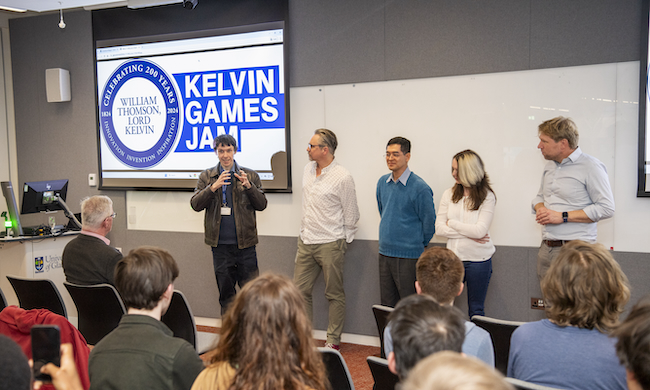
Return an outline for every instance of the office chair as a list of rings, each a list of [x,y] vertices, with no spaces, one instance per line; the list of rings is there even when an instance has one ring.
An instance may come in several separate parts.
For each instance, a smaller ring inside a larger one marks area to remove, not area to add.
[[[380,341],[380,354],[381,358],[386,358],[384,347],[384,330],[388,322],[387,318],[394,309],[390,307],[381,305],[373,305],[372,309],[378,329]]]
[[[319,347],[317,348],[322,355],[323,360],[331,386],[332,390],[354,390],[354,385],[347,365],[343,357],[340,352],[330,348]]]
[[[175,337],[183,338],[187,341],[196,349],[197,347],[197,331],[193,315],[191,309],[182,291],[174,290],[170,305],[166,313],[162,316],[161,321],[167,325],[173,332]]]
[[[476,315],[471,318],[471,322],[484,329],[490,334],[493,344],[495,360],[495,366],[503,375],[507,375],[507,369],[511,335],[517,327],[525,323],[526,322],[521,322],[501,320],[489,317]]]
[[[64,282],[64,285],[70,294],[77,308],[78,314],[78,328],[86,340],[88,344],[95,345],[105,336],[118,326],[123,315],[126,314],[126,309],[118,292],[112,285],[108,284],[86,285],[80,285]]]
[[[61,296],[55,284],[50,279],[33,279],[7,275],[7,278],[11,284],[18,298],[20,307],[27,310],[34,309],[41,309],[43,308],[67,318],[67,312]]]
[[[2,311],[8,305],[7,302],[6,298],[2,290],[0,288],[0,311]]]
[[[394,390],[400,378],[389,370],[388,363],[386,359],[375,357],[377,356],[368,356],[366,359],[375,383],[373,389],[376,390]]]

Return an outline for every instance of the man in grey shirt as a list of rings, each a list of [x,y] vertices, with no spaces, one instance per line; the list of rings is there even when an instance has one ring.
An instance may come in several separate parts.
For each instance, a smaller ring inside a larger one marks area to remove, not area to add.
[[[564,243],[577,239],[595,243],[597,236],[597,221],[613,217],[615,205],[606,169],[602,162],[584,153],[578,145],[579,136],[577,127],[571,119],[560,116],[546,121],[539,125],[538,132],[540,140],[538,147],[548,162],[545,166],[539,191],[531,203],[538,223],[542,225],[542,243],[538,253],[537,272],[540,281]]]
[[[464,267],[462,262],[451,250],[437,246],[426,249],[416,263],[416,277],[415,288],[417,293],[431,296],[440,304],[452,306],[456,297],[462,293],[463,289]],[[491,338],[488,332],[469,321],[464,321],[465,337],[462,346],[462,352],[468,355],[476,357],[491,367],[495,366],[494,350]],[[393,350],[393,338],[391,332],[392,327],[390,322],[384,331],[384,349],[387,357]]]

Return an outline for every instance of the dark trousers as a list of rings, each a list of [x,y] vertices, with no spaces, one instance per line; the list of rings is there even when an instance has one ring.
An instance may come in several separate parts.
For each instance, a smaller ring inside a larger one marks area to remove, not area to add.
[[[256,252],[255,246],[243,249],[239,249],[236,244],[223,244],[212,248],[214,269],[219,293],[219,302],[221,306],[221,312],[222,316],[226,311],[228,306],[236,294],[236,284],[241,288],[245,283],[259,275]]]
[[[488,287],[492,272],[492,263],[490,258],[488,260],[479,262],[463,261],[465,272],[464,282],[466,283],[468,302],[468,312],[470,320],[473,315],[485,316],[484,305],[487,293]]]
[[[379,254],[380,299],[382,305],[394,307],[400,299],[416,293],[415,287],[416,275],[416,264],[418,259],[413,259],[389,257]]]

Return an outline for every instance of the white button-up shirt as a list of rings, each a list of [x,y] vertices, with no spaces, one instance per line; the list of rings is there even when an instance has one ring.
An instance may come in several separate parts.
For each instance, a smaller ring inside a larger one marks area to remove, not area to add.
[[[332,242],[344,238],[347,243],[351,243],[357,230],[357,223],[360,216],[358,208],[354,181],[349,171],[334,161],[322,170],[318,177],[316,173],[317,164],[314,160],[306,165],[303,175],[302,216],[300,234],[301,241],[306,244],[322,244]]]
[[[579,146],[572,154],[560,163],[549,161],[544,168],[540,190],[532,202],[533,212],[536,204],[543,202],[547,209],[559,212],[582,210],[593,223],[571,223],[549,224],[543,226],[543,240],[570,240],[579,239],[595,243],[597,236],[597,221],[613,216],[615,207],[612,193],[605,165],[595,158],[582,152]]]

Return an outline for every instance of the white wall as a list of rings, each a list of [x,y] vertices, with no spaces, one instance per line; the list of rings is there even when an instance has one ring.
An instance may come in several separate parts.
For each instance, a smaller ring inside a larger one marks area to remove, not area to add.
[[[387,139],[399,135],[409,138],[413,144],[410,168],[432,185],[436,206],[444,189],[454,184],[450,174],[450,162],[453,154],[468,147],[478,152],[484,160],[498,198],[497,208],[491,234],[497,246],[539,246],[540,230],[531,213],[530,204],[538,189],[544,161],[537,148],[537,125],[547,119],[560,115],[572,117],[580,129],[582,150],[600,159],[607,167],[617,203],[616,217],[599,223],[599,241],[619,251],[650,252],[650,243],[639,239],[650,214],[650,200],[636,198],[636,176],[638,104],[638,62],[608,64],[490,74],[291,89],[293,194],[268,194],[269,208],[258,215],[259,234],[271,236],[296,236],[299,229],[302,169],[308,160],[305,148],[315,128],[324,127],[332,129],[339,137],[338,161],[350,170],[355,179],[361,215],[358,238],[376,240],[379,221],[374,194],[377,180],[387,170],[383,156]],[[202,232],[202,214],[193,212],[189,206],[190,193],[128,192],[129,229]]]

